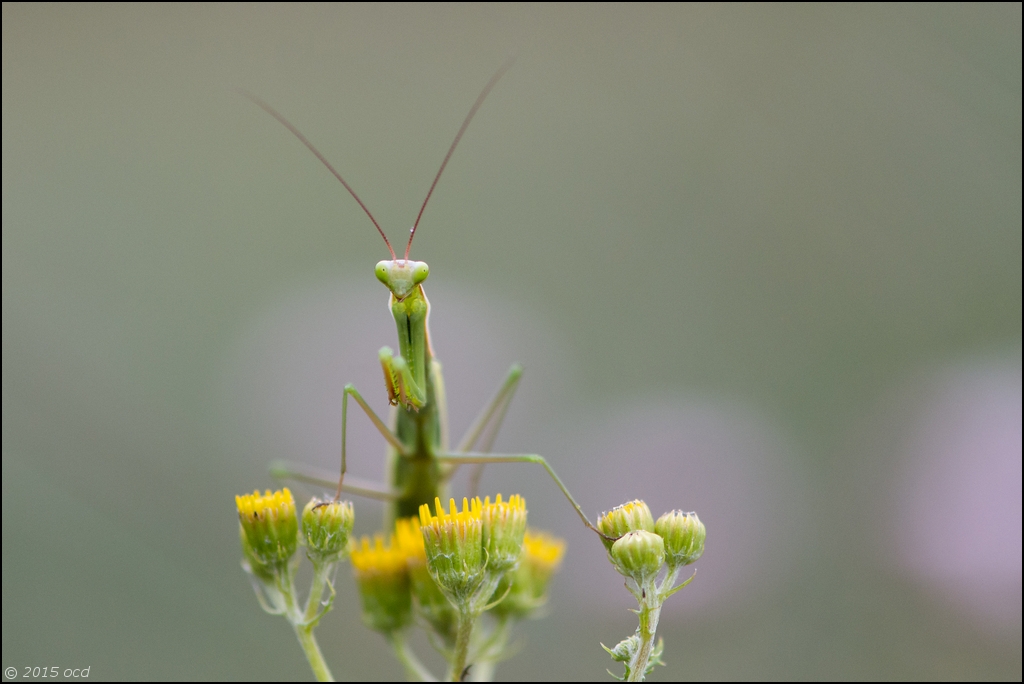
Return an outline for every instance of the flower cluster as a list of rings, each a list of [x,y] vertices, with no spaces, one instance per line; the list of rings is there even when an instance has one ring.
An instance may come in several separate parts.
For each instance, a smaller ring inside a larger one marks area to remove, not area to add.
[[[703,552],[706,529],[695,513],[676,510],[666,513],[655,521],[646,503],[638,499],[614,508],[601,516],[597,524],[599,530],[607,537],[603,539],[613,564],[620,573],[633,580],[641,587],[655,579],[664,564],[672,572],[699,559]]]
[[[597,524],[612,563],[619,573],[627,578],[626,587],[638,601],[639,625],[635,634],[623,640],[613,648],[604,647],[613,659],[624,664],[626,681],[641,681],[661,660],[662,643],[655,645],[654,640],[661,609],[665,600],[692,580],[693,576],[675,587],[675,582],[681,568],[696,561],[703,553],[706,530],[695,513],[676,510],[668,512],[655,521],[646,502],[634,500],[604,513]],[[656,581],[663,566],[668,568],[661,584]]]
[[[503,656],[510,622],[532,616],[547,600],[547,588],[564,555],[564,542],[546,533],[527,530],[526,502],[521,496],[463,499],[460,509],[452,498],[446,511],[438,497],[433,506],[423,505],[416,518],[400,518],[389,534],[350,540],[355,516],[351,502],[311,499],[298,515],[290,490],[236,496],[245,569],[253,576],[258,599],[268,612],[285,615],[292,623],[318,676],[328,672],[311,637],[313,627],[330,607],[334,594],[331,578],[338,561],[349,554],[359,592],[364,624],[388,637],[408,669],[418,677],[421,670],[404,646],[404,631],[412,624],[414,614],[429,626],[437,638],[434,643],[450,661],[453,678],[473,662],[483,673]],[[304,607],[299,606],[294,588],[298,560],[294,558],[300,544],[314,565],[314,581]],[[482,614],[491,611],[490,629],[473,629]],[[325,588],[329,593],[326,601],[321,600]]]
[[[460,610],[481,599],[488,599],[505,574],[517,566],[523,547],[527,514],[524,500],[518,495],[514,495],[506,502],[499,493],[492,504],[488,496],[482,503],[479,498],[463,499],[462,510],[458,510],[454,498],[450,502],[449,509],[446,513],[439,499],[435,499],[435,513],[431,514],[429,505],[424,504],[420,510],[421,530],[428,569],[433,579],[453,604]]]
[[[316,563],[332,563],[338,561],[347,550],[354,519],[352,502],[311,500],[304,508],[301,520],[302,538],[299,537],[299,524],[293,495],[287,487],[274,492],[267,490],[262,494],[257,490],[250,494],[235,496],[240,525],[240,534],[244,558],[250,572],[258,576],[272,574],[286,566],[301,542],[307,546],[307,555]]]
[[[545,602],[548,583],[557,569],[564,551],[564,543],[548,534],[527,532],[525,499],[516,494],[506,500],[499,494],[494,499],[464,498],[460,509],[452,498],[446,511],[438,498],[433,508],[423,505],[418,518],[399,518],[389,539],[364,537],[351,551],[352,564],[362,600],[364,622],[377,631],[390,635],[410,623],[412,607],[428,623],[444,645],[454,646],[460,611],[478,612],[483,607],[493,607],[496,616],[523,618]]]
[[[335,592],[332,582],[335,567],[347,551],[354,520],[354,511],[351,502],[312,500],[304,507],[301,518],[301,532],[293,496],[287,487],[277,491],[236,496],[244,569],[253,577],[253,587],[261,606],[269,613],[283,616],[291,623],[318,680],[332,680],[331,673],[316,644],[312,631],[319,621],[331,608]],[[299,560],[293,558],[300,543],[307,547],[307,556],[313,564],[312,583],[304,604],[300,605],[294,586]]]

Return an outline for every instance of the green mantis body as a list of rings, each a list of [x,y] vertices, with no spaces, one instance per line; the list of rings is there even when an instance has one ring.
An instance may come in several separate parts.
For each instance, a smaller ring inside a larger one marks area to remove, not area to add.
[[[443,494],[444,474],[437,459],[438,454],[447,450],[446,408],[440,364],[434,357],[429,334],[429,303],[421,283],[429,273],[425,262],[391,260],[379,262],[375,274],[390,290],[390,308],[396,323],[400,352],[397,356],[387,347],[381,348],[379,355],[390,404],[395,405],[393,434],[401,445],[390,444],[388,450],[389,482],[397,496],[392,506],[394,517],[410,517],[418,514],[420,504],[432,501]],[[356,392],[351,385],[346,388],[346,394]]]
[[[429,303],[422,284],[428,273],[427,263],[414,261],[392,260],[378,262],[376,276],[390,290],[389,305],[396,323],[399,345],[398,355],[386,346],[379,351],[379,358],[390,403],[394,406],[392,429],[382,433],[388,441],[389,483],[394,494],[391,518],[417,516],[420,504],[445,496],[445,484],[457,464],[443,465],[441,459],[463,454],[477,442],[482,428],[499,417],[511,396],[521,372],[517,365],[513,367],[503,389],[479,419],[455,452],[450,451],[447,430],[447,408],[441,365],[434,355],[429,332]],[[380,420],[368,408],[354,386],[347,385],[343,405],[343,427],[347,422],[347,398],[352,395],[381,430]]]
[[[398,259],[384,232],[355,192],[326,159],[291,123],[260,99],[244,94],[277,119],[305,144],[344,186],[370,218],[385,241],[392,258],[377,263],[375,275],[390,291],[389,305],[398,330],[398,354],[386,346],[380,350],[379,357],[394,418],[390,427],[374,412],[353,385],[346,385],[343,396],[341,468],[335,498],[345,491],[391,501],[384,529],[389,529],[397,518],[417,515],[422,504],[446,498],[446,484],[460,465],[511,462],[538,463],[548,472],[588,528],[603,536],[591,523],[545,459],[537,454],[491,454],[489,450],[519,381],[522,369],[514,364],[498,392],[477,418],[453,451],[448,442],[446,403],[441,365],[435,357],[431,346],[428,321],[430,306],[423,287],[430,270],[425,262],[409,260],[409,251],[420,219],[440,176],[472,118],[489,92],[511,64],[507,63],[492,78],[471,108],[436,175],[411,231],[404,258]],[[384,489],[346,481],[348,397],[355,400],[388,443],[388,485]],[[301,468],[288,465],[274,468],[276,475],[323,485],[336,484],[319,477],[303,473]]]

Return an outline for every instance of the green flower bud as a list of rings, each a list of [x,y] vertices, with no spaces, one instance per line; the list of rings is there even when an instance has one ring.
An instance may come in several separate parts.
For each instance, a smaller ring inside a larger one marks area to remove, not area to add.
[[[640,645],[640,640],[638,636],[633,635],[621,641],[612,649],[604,647],[614,661],[625,663],[630,661],[633,657]]]
[[[285,565],[296,551],[298,540],[298,525],[293,496],[287,488],[271,493],[269,489],[262,495],[257,491],[250,495],[236,496],[236,502],[243,538],[243,552],[254,573],[258,575],[272,573],[273,569]]]
[[[458,606],[465,606],[485,578],[485,556],[483,548],[483,523],[481,517],[482,504],[477,497],[471,502],[464,498],[461,513],[457,510],[455,500],[451,498],[449,512],[445,514],[439,498],[435,498],[436,515],[431,515],[429,505],[423,504],[420,509],[421,533],[423,537],[428,570],[435,581],[449,599]]]
[[[302,514],[302,527],[310,559],[315,562],[332,562],[340,559],[347,550],[354,522],[354,510],[351,502],[333,501],[323,501],[313,497],[305,507]]]
[[[524,499],[518,494],[511,496],[508,502],[503,502],[500,493],[492,505],[488,496],[484,501],[481,512],[483,539],[483,545],[486,555],[487,570],[498,575],[502,575],[516,566],[522,553],[527,516]]]
[[[660,570],[665,558],[664,542],[660,536],[644,530],[637,530],[625,534],[612,545],[610,556],[617,570],[623,575],[632,579],[641,586],[654,579]]]
[[[382,537],[377,535],[372,546],[368,537],[363,537],[359,545],[352,549],[351,560],[359,591],[363,610],[363,621],[370,628],[386,635],[406,626],[411,620],[411,599],[410,582],[405,555],[392,538],[390,543],[385,545]]]
[[[629,532],[641,530],[654,532],[654,522],[653,517],[646,503],[641,500],[635,500],[616,507],[600,516],[597,526],[602,533],[612,540],[601,539],[609,551],[614,541]]]
[[[655,525],[655,532],[664,539],[665,547],[666,561],[671,568],[675,568],[695,562],[703,554],[706,532],[705,527],[700,521],[696,513],[692,512],[686,513],[676,510],[665,514],[659,518]]]

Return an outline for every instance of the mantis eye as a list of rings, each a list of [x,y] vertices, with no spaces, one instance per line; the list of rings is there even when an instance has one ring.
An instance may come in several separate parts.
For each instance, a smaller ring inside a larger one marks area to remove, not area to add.
[[[375,274],[378,280],[387,286],[389,278],[388,270],[386,261],[379,261],[375,268]]]
[[[429,274],[429,266],[424,262],[418,262],[413,270],[413,282],[416,284],[423,282]]]

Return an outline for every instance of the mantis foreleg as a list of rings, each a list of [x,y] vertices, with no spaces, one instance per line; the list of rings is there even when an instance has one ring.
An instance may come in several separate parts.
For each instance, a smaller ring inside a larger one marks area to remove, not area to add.
[[[379,359],[383,369],[390,402],[393,405],[400,403],[404,406],[418,408],[422,407],[426,401],[426,391],[416,380],[408,363],[403,356],[394,354],[391,348],[384,346],[379,352]]]

